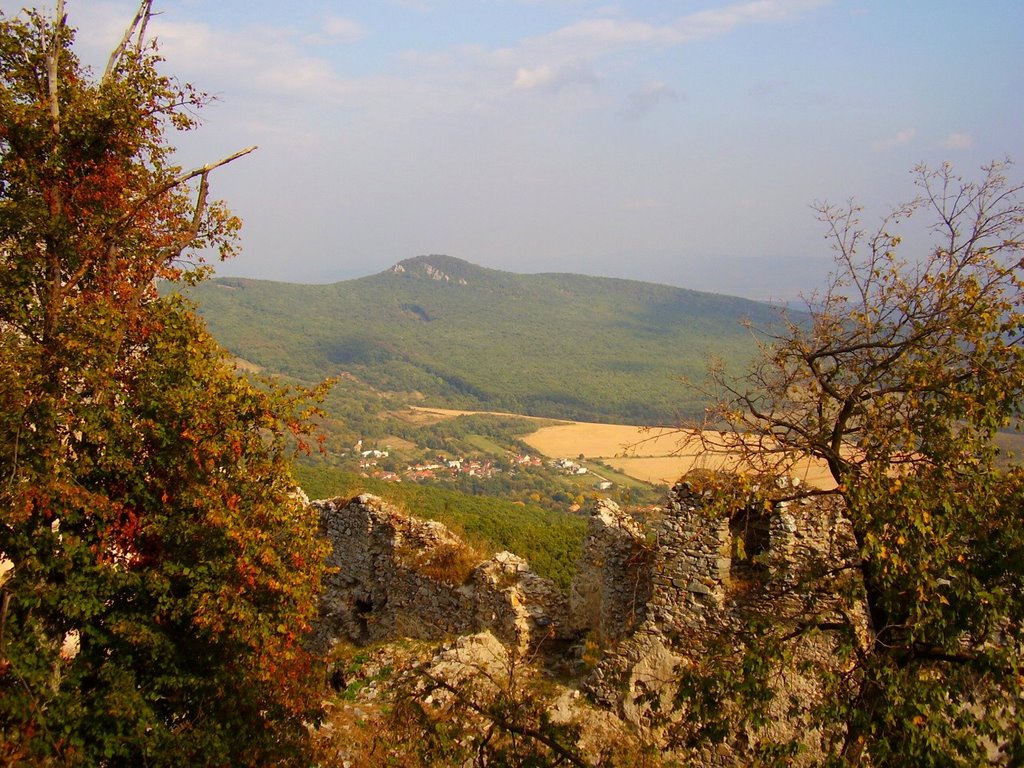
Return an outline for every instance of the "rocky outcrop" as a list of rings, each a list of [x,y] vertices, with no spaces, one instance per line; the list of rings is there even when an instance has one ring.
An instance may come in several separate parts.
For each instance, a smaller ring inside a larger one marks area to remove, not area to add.
[[[504,551],[484,560],[440,523],[416,519],[367,493],[351,500],[313,501],[320,514],[321,533],[332,543],[318,621],[313,631],[312,646],[323,651],[339,638],[360,644],[399,637],[437,639],[489,630],[509,646],[522,651],[555,633],[558,619],[568,614],[564,598],[553,583],[535,574],[523,559]]]
[[[441,268],[445,265],[450,265],[450,269],[464,269],[467,265],[459,260],[450,257],[438,255],[414,257],[395,264],[389,271],[393,274],[427,278],[434,281],[467,286],[469,282],[461,275],[453,275]]]

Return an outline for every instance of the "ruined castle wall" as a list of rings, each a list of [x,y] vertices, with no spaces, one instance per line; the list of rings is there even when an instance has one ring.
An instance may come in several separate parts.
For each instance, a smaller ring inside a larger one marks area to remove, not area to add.
[[[766,511],[760,501],[722,513],[711,513],[708,509],[713,491],[700,491],[686,481],[674,486],[663,513],[650,524],[658,543],[653,578],[653,592],[649,608],[652,619],[666,634],[693,637],[708,632],[718,632],[739,620],[741,612],[753,606],[785,616],[786,612],[772,607],[808,610],[806,599],[787,606],[792,585],[806,582],[809,573],[829,570],[856,558],[856,545],[841,501],[831,497],[804,497],[777,503]],[[840,585],[834,581],[823,584],[818,604],[828,603]]]
[[[663,513],[651,525],[657,544],[650,609],[651,618],[668,636],[691,635],[721,623],[731,565],[731,538],[728,519],[711,519],[704,508],[704,498],[687,484],[680,484],[673,489]]]
[[[467,551],[466,545],[442,524],[410,517],[374,496],[365,494],[353,499],[312,502],[320,512],[321,532],[332,544],[321,600],[320,615],[313,630],[312,645],[324,651],[337,638],[361,644],[397,637],[436,639],[489,629],[510,647],[523,649],[551,634],[568,611],[563,597],[554,584],[531,571],[525,561],[507,552],[479,562],[468,572],[455,571],[449,579],[436,564],[456,560]]]
[[[509,552],[499,552],[474,570],[471,580],[476,605],[473,620],[474,626],[489,630],[508,644],[521,651],[545,639],[561,639],[567,636],[564,618],[569,614],[565,597],[551,581],[539,576],[530,569],[527,561]]]
[[[868,618],[857,589],[857,548],[840,499],[803,496],[790,484],[772,490],[794,499],[766,507],[762,501],[736,496],[737,509],[720,509],[713,491],[684,481],[671,490],[666,506],[642,526],[609,500],[600,501],[594,508],[568,601],[551,582],[534,574],[524,559],[507,552],[467,565],[456,579],[433,567],[465,549],[465,545],[442,525],[412,518],[373,496],[313,503],[320,510],[322,530],[333,546],[314,643],[325,650],[336,637],[362,643],[402,636],[437,639],[489,630],[514,654],[522,654],[547,639],[586,639],[604,652],[584,684],[590,694],[642,732],[651,743],[659,743],[672,712],[681,719],[675,726],[685,728],[685,717],[675,697],[681,671],[722,652],[727,664],[742,647],[740,630],[753,615],[768,616],[781,635],[804,624],[808,614],[830,623],[853,622],[867,638]],[[799,734],[812,744],[815,735],[786,711],[790,698],[810,702],[825,696],[817,670],[835,670],[839,660],[836,636],[823,632],[804,635],[797,631],[792,660],[778,677],[777,709],[759,731],[736,732],[728,742],[686,758],[697,766],[749,765],[757,739]]]
[[[334,546],[327,560],[328,567],[321,604],[321,617],[315,630],[322,647],[330,636],[343,637],[359,644],[397,636],[430,638],[470,631],[471,604],[466,594],[451,585],[441,585],[411,567],[415,553],[444,546],[456,546],[462,544],[442,526],[409,519],[373,496],[363,495],[347,503],[337,500],[313,503],[320,511],[322,532]]]
[[[714,491],[704,492],[685,482],[674,487],[663,511],[648,522],[647,535],[655,540],[653,567],[649,570],[650,596],[640,626],[606,653],[585,684],[592,698],[612,708],[657,744],[667,723],[666,714],[677,710],[674,684],[679,670],[706,659],[715,647],[731,653],[740,630],[753,615],[769,616],[780,629],[799,626],[809,614],[827,620],[840,615],[866,631],[867,615],[857,596],[856,569],[835,567],[855,563],[857,550],[842,503],[838,499],[806,497],[765,508],[761,502],[740,502],[736,510],[711,510]],[[794,658],[779,677],[774,720],[758,732],[737,733],[732,741],[688,758],[697,766],[730,766],[750,764],[750,746],[765,736],[783,739],[797,732],[814,741],[805,724],[792,722],[786,708],[790,695],[808,703],[824,695],[815,668],[834,670],[839,662],[835,637],[822,632],[800,637],[793,649]],[[606,530],[590,534],[601,542],[613,542]],[[609,553],[586,542],[583,553]],[[812,574],[831,574],[821,578],[808,578]]]
[[[642,526],[609,499],[597,501],[589,521],[588,532],[570,591],[568,625],[570,633],[578,635],[588,633],[591,640],[602,646],[614,643],[631,633],[642,619],[651,594],[651,568],[654,556],[654,549]]]

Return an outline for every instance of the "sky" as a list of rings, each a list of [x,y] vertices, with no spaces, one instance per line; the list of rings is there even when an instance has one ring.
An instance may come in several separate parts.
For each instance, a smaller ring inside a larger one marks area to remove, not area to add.
[[[831,268],[831,253],[813,206],[856,199],[868,224],[915,193],[911,173],[916,164],[949,162],[968,177],[991,160],[1016,159],[1014,178],[1024,178],[1024,2],[1017,0],[512,0],[157,0],[153,25],[168,72],[217,97],[201,114],[203,128],[174,138],[182,167],[194,167],[255,143],[258,151],[215,172],[211,188],[244,219],[241,255],[217,268],[219,274],[317,284],[373,274],[411,256],[440,253],[514,273],[567,272],[636,279],[761,299],[789,299],[820,286]],[[135,2],[67,0],[69,23],[79,29],[78,54],[99,72],[135,10]],[[23,2],[0,1],[0,10],[15,14]]]

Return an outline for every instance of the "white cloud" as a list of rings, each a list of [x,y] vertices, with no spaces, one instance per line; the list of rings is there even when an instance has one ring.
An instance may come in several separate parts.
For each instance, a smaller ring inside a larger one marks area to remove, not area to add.
[[[781,22],[832,2],[832,0],[748,0],[682,16],[663,24],[626,16],[619,8],[604,8],[591,11],[592,16],[566,25],[545,34],[525,39],[513,48],[492,52],[493,58],[510,58],[517,62],[514,86],[517,90],[558,89],[570,83],[595,83],[597,79],[590,67],[582,68],[578,63],[605,61],[617,51],[631,48],[670,47],[724,35],[743,25]],[[634,113],[641,113],[669,94],[663,90],[660,94],[639,92],[630,98]]]
[[[361,25],[353,20],[341,17],[329,17],[324,24],[323,32],[330,37],[336,39],[346,42],[356,42],[366,37],[368,33],[366,29]]]
[[[688,15],[680,19],[672,25],[673,42],[680,43],[691,42],[721,35],[741,25],[753,23],[769,23],[780,22],[792,17],[828,4],[832,0],[753,0],[749,2],[737,3]]]
[[[873,149],[878,150],[887,150],[910,144],[916,136],[917,131],[913,128],[908,128],[899,131],[893,135],[876,140],[872,145]]]
[[[324,61],[306,57],[293,60],[284,60],[265,66],[261,74],[261,81],[264,85],[277,92],[292,95],[339,95],[342,90],[341,84],[328,64]]]
[[[951,150],[963,150],[970,149],[973,145],[973,139],[971,135],[966,133],[956,132],[949,135],[941,141],[941,145],[944,149]]]
[[[258,51],[253,49],[237,40],[230,40],[216,33],[205,24],[173,22],[158,19],[151,28],[159,43],[161,55],[169,61],[179,66],[187,63],[190,66],[198,65],[204,69],[223,70],[243,70],[256,64]]]
[[[548,38],[557,41],[572,41],[605,45],[616,45],[655,42],[673,42],[673,33],[669,28],[656,26],[643,22],[607,18],[580,21],[555,31]]]
[[[596,85],[598,81],[596,76],[587,62],[579,61],[572,61],[556,66],[545,64],[530,68],[521,66],[517,71],[513,85],[514,89],[527,91],[540,90],[550,92],[556,92],[572,85]]]
[[[388,0],[389,4],[420,12],[427,12],[431,10],[430,4],[423,0]]]
[[[520,90],[530,90],[545,86],[553,81],[555,74],[554,68],[549,65],[542,65],[534,68],[528,68],[522,67],[517,70],[515,81],[513,87]]]
[[[340,76],[327,59],[308,53],[308,40],[293,29],[270,27],[251,27],[240,30],[215,29],[205,24],[171,22],[159,16],[151,28],[160,43],[161,55],[168,60],[168,68],[202,85],[220,90],[225,82],[230,84],[229,92],[232,100],[242,99],[245,91],[262,95],[336,100],[351,92],[352,84]],[[337,34],[344,34],[344,24],[334,26]]]
[[[552,43],[602,47],[657,43],[669,45],[684,44],[722,35],[741,25],[757,23],[776,23],[831,3],[831,0],[751,0],[682,16],[671,23],[659,25],[618,17],[594,18],[572,23],[534,41],[539,42],[547,41]]]

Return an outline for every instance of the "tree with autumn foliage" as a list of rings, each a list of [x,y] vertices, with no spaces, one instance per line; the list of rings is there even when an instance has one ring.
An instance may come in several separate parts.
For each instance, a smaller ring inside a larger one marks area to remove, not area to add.
[[[1024,470],[1017,457],[999,449],[999,432],[1018,428],[1024,394],[1024,185],[1010,181],[1008,161],[985,167],[979,179],[963,179],[949,166],[916,168],[917,197],[888,216],[875,231],[864,230],[855,205],[818,207],[835,253],[836,270],[825,292],[809,299],[806,313],[795,313],[761,335],[762,357],[747,374],[736,379],[719,368],[711,372],[718,404],[709,411],[704,438],[708,450],[733,453],[760,476],[799,475],[794,467],[808,455],[827,464],[836,488],[820,489],[752,480],[748,491],[767,506],[809,495],[834,495],[842,498],[856,544],[856,557],[844,565],[810,569],[791,590],[793,596],[838,595],[850,609],[808,598],[796,615],[751,615],[746,631],[733,636],[720,658],[687,675],[680,704],[696,715],[683,728],[690,735],[759,734],[747,753],[784,764],[802,754],[836,766],[968,766],[1024,763]],[[807,728],[784,742],[763,727],[779,679],[778,666],[801,644],[825,637],[835,654],[815,670],[824,695],[789,702],[790,714]],[[932,245],[907,258],[902,233]],[[732,696],[750,705],[731,709],[723,704]]]
[[[0,627],[0,765],[228,765],[301,764],[306,751],[306,724],[318,717],[318,700],[302,640],[315,607],[323,552],[315,521],[291,481],[287,459],[296,435],[308,434],[306,395],[241,378],[183,299],[158,295],[156,280],[201,280],[204,251],[232,255],[240,222],[221,204],[208,199],[211,173],[250,149],[190,171],[175,166],[169,132],[196,128],[194,114],[207,97],[159,72],[160,59],[147,34],[152,2],[145,0],[99,78],[77,60],[61,1],[52,18],[35,10],[0,19]]]

